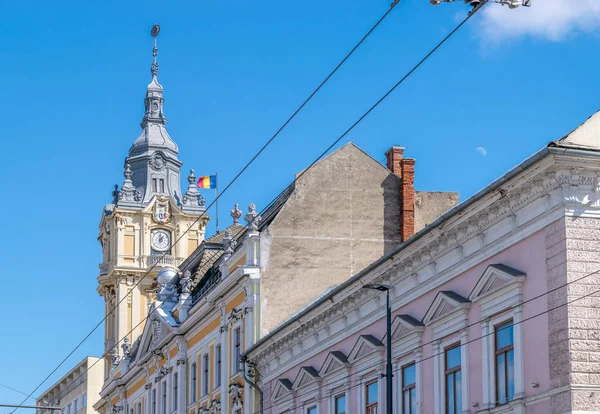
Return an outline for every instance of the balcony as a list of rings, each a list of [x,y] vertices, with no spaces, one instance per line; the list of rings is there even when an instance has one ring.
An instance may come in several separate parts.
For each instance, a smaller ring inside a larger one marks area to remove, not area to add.
[[[159,266],[166,266],[177,267],[183,262],[183,258],[180,258],[169,255],[153,255],[149,256],[145,256],[146,264],[149,267],[156,265]]]

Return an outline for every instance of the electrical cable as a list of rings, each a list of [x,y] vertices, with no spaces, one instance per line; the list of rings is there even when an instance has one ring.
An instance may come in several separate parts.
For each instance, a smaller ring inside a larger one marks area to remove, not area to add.
[[[209,205],[206,209],[207,210],[226,192],[258,157],[297,115],[330,79],[344,64],[371,34],[385,19],[391,12],[397,4],[393,4],[384,14],[346,55],[338,65],[333,69],[310,95],[303,102],[300,106],[284,123],[275,133],[246,164]],[[104,317],[75,347],[44,379],[28,396],[20,405],[24,403],[29,398],[52,376],[95,331],[106,319],[111,314],[116,310],[119,305],[126,297],[117,302],[114,308],[107,313]],[[190,228],[206,215],[204,211],[192,224],[189,228],[184,231],[181,235],[171,246],[172,247],[183,238]],[[154,269],[160,260],[157,260],[147,271],[134,286],[135,287]],[[18,407],[11,411],[12,414],[18,409]],[[159,257],[162,259],[166,253]]]

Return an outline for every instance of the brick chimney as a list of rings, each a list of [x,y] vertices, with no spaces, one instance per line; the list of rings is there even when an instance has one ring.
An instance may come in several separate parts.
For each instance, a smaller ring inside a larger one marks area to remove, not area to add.
[[[415,200],[414,177],[414,171],[415,159],[408,159],[403,157],[404,147],[394,146],[385,153],[387,160],[387,168],[391,170],[394,174],[400,178],[401,182],[400,192],[401,210],[401,241],[405,241],[413,235],[415,230],[415,215],[414,206]]]

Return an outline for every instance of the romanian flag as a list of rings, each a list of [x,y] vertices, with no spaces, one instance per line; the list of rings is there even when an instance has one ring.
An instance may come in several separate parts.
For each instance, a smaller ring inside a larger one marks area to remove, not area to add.
[[[211,175],[209,176],[202,176],[198,178],[197,185],[198,187],[204,189],[215,189],[216,187],[216,175]]]

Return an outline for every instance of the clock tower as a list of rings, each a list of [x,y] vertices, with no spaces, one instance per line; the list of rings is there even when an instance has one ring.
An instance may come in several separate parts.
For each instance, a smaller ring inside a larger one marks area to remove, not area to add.
[[[133,344],[142,332],[149,307],[155,299],[157,272],[164,267],[176,267],[193,252],[203,239],[208,218],[205,212],[205,201],[196,187],[196,178],[192,169],[187,180],[189,185],[182,196],[180,188],[180,170],[182,163],[178,158],[178,147],[166,131],[166,119],[163,112],[163,88],[158,81],[158,72],[156,38],[160,29],[156,24],[151,33],[154,38],[152,77],[144,98],[145,113],[141,123],[141,133],[133,143],[124,162],[124,181],[121,187],[115,186],[112,203],[105,205],[99,228],[99,240],[102,246],[102,260],[97,291],[105,298],[105,379],[110,369],[110,353],[121,352],[122,341],[126,337]]]

